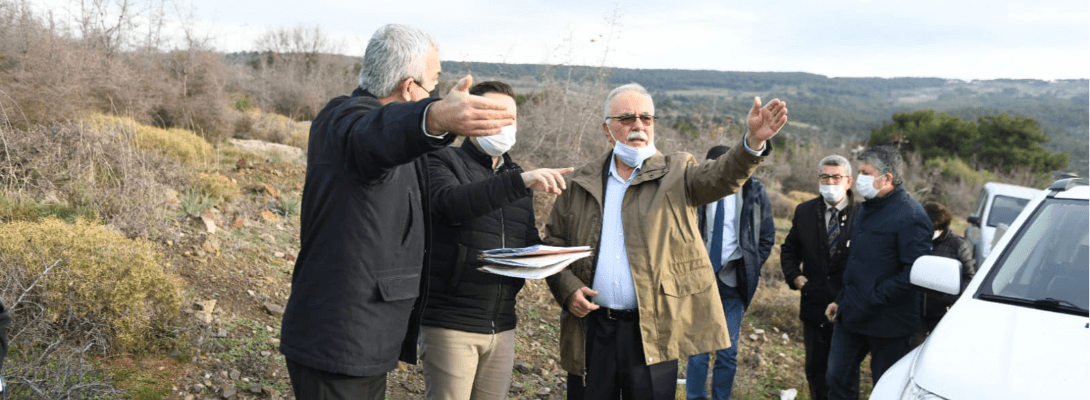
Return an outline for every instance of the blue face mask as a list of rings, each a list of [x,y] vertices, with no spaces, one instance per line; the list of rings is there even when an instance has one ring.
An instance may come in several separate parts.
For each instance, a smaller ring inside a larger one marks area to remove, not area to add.
[[[616,141],[613,152],[614,156],[627,165],[634,168],[641,166],[643,162],[657,153],[657,150],[653,142],[649,142],[647,146],[641,148],[637,148],[623,144],[619,141]]]
[[[653,141],[647,141],[648,145],[641,148],[637,148],[623,144],[619,140],[615,140],[613,155],[619,159],[627,165],[634,168],[641,166],[644,161],[654,155],[657,151]],[[646,141],[648,138],[648,134],[640,132],[639,135]],[[610,137],[613,137],[612,131],[609,130]],[[633,132],[628,135],[634,135],[637,133]]]

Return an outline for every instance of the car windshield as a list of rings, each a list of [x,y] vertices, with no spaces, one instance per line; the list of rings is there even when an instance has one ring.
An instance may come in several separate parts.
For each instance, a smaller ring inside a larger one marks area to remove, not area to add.
[[[1019,214],[1028,202],[1030,200],[1026,199],[997,195],[993,200],[993,204],[988,218],[987,225],[994,227],[1004,224],[1009,226]]]
[[[1087,201],[1049,198],[1029,218],[997,261],[996,265],[985,279],[978,292],[982,298],[1012,300],[1017,303],[1060,311],[1075,311],[1079,314],[1084,314],[1090,301],[1088,269],[1090,270],[1088,233],[1090,229]]]

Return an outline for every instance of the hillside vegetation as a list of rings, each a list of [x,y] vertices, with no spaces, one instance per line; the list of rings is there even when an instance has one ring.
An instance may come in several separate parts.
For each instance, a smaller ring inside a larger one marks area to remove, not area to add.
[[[280,28],[262,37],[254,53],[225,55],[214,51],[192,29],[182,40],[166,41],[150,25],[137,30],[133,9],[119,10],[113,2],[89,1],[83,24],[68,26],[32,12],[24,1],[0,0],[0,272],[0,298],[13,310],[12,347],[3,371],[14,399],[114,399],[292,398],[283,358],[278,352],[280,321],[299,244],[299,215],[310,119],[330,97],[350,93],[359,67],[352,58],[339,56],[318,28]],[[841,142],[813,140],[835,129],[821,120],[805,118],[807,107],[838,110],[860,122],[891,119],[846,107],[862,100],[852,96],[886,80],[833,80],[844,87],[840,105],[795,96],[817,86],[800,82],[829,79],[807,74],[729,75],[730,87],[658,72],[630,77],[620,70],[574,68],[584,74],[556,74],[566,66],[514,66],[519,76],[474,67],[477,79],[499,78],[515,82],[519,93],[519,142],[511,153],[526,168],[577,166],[609,149],[600,128],[601,99],[617,81],[636,80],[655,90],[659,106],[670,118],[656,127],[656,144],[663,152],[686,151],[701,157],[713,144],[737,145],[742,133],[741,121],[754,93],[788,98],[793,123],[775,142],[776,151],[755,173],[767,186],[776,218],[777,244],[787,235],[795,205],[816,195],[816,162],[829,153],[852,156],[848,144],[862,141],[865,135]],[[743,324],[736,397],[748,399],[778,398],[780,390],[795,389],[806,399],[797,294],[784,286],[777,247],[763,270],[761,286]],[[511,398],[564,398],[564,373],[557,365],[559,309],[542,281],[533,281],[519,295],[515,375]],[[989,171],[955,158],[927,158],[906,148],[906,188],[920,200],[939,199],[964,217],[983,183],[996,180],[1039,187],[1050,179],[1044,171],[1021,169]],[[423,395],[420,367],[403,364],[390,375],[390,399],[417,399]],[[923,79],[891,82],[888,93],[935,90],[951,83]],[[552,206],[552,196],[536,196],[535,210],[540,227]],[[456,67],[444,62],[445,76],[459,77]],[[145,9],[152,22],[161,10]],[[1071,100],[1074,109],[1086,104]]]

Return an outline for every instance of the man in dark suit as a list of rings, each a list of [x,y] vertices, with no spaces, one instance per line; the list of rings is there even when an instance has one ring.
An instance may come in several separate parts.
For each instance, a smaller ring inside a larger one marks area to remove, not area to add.
[[[834,327],[824,315],[827,305],[833,302],[841,287],[841,278],[846,258],[848,238],[857,201],[852,190],[851,166],[847,159],[838,155],[830,155],[820,161],[818,177],[820,196],[796,206],[791,228],[781,248],[781,266],[787,283],[791,289],[801,291],[800,314],[804,329],[805,369],[812,400],[823,400],[829,398],[825,381],[828,357]]]
[[[843,286],[835,301],[826,308],[827,319],[835,322],[826,377],[830,400],[858,399],[860,365],[869,353],[873,381],[877,382],[888,368],[911,350],[910,341],[920,324],[918,291],[908,282],[912,266],[918,257],[931,254],[932,224],[923,208],[903,186],[904,163],[897,148],[890,146],[877,146],[869,149],[859,156],[860,163],[854,189],[865,199],[852,224],[851,239],[842,279]]]
[[[388,24],[376,30],[365,51],[358,87],[351,95],[333,98],[314,120],[310,131],[305,182],[301,206],[300,251],[293,271],[291,293],[283,316],[280,351],[285,357],[295,396],[301,399],[385,399],[386,373],[397,366],[399,360],[415,363],[421,309],[427,294],[428,261],[426,257],[429,210],[427,201],[428,171],[423,155],[447,147],[458,133],[467,136],[495,135],[514,122],[516,111],[497,101],[467,93],[473,79],[464,77],[443,100],[428,98],[439,82],[440,66],[438,48],[431,36],[415,27]]]

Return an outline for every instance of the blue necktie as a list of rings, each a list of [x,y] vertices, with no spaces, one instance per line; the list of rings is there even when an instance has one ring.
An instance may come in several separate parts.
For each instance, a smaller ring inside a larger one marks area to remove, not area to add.
[[[837,240],[839,235],[839,231],[838,210],[834,208],[831,213],[828,223],[828,232],[827,243],[830,259],[835,255],[836,251]]]
[[[724,213],[725,203],[724,199],[720,199],[716,204],[716,210],[714,216],[713,228],[711,240],[710,255],[714,271],[718,273],[723,266],[722,259],[723,255],[722,252],[724,228]]]

